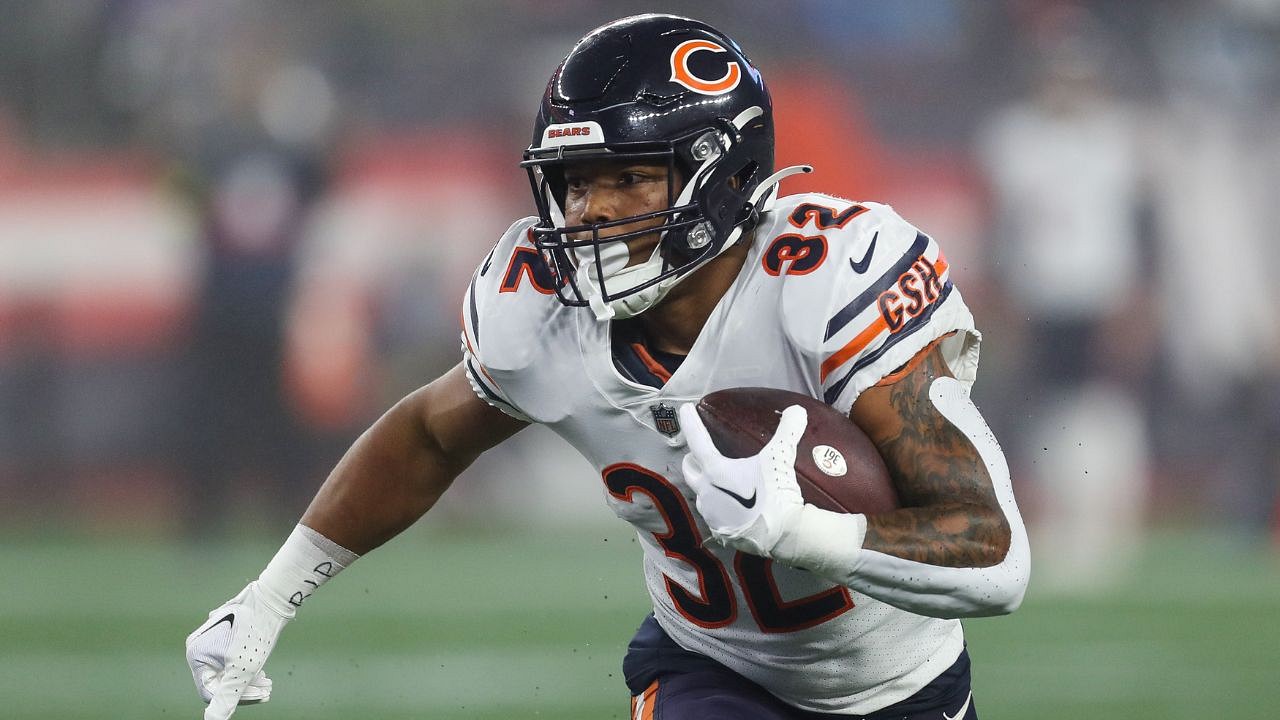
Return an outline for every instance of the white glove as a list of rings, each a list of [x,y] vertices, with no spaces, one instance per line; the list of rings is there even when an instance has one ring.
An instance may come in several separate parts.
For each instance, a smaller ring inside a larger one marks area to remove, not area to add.
[[[690,450],[683,460],[683,473],[686,481],[696,494],[696,506],[715,540],[729,547],[768,558],[781,537],[798,516],[804,504],[795,476],[794,464],[797,446],[807,424],[807,413],[803,407],[794,405],[785,409],[774,435],[756,456],[739,459],[726,458],[718,451],[700,418],[693,403],[686,403],[679,408],[679,419]]]
[[[200,696],[209,706],[204,714],[205,720],[223,720],[230,717],[237,705],[265,702],[270,698],[272,683],[262,669],[284,626],[293,617],[292,606],[287,614],[269,605],[257,581],[253,581],[236,596],[209,614],[209,619],[186,638],[187,661]]]
[[[265,702],[270,699],[272,683],[262,669],[286,623],[294,617],[297,609],[317,589],[358,557],[310,528],[298,525],[258,578],[233,598],[209,614],[208,619],[186,638],[186,657],[200,696],[209,705],[204,714],[205,720],[228,720],[238,705]]]

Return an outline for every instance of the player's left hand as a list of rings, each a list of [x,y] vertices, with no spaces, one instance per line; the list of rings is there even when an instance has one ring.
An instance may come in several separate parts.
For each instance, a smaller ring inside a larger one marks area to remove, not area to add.
[[[273,608],[255,581],[251,583],[239,594],[210,613],[207,621],[190,634],[186,641],[187,660],[201,698],[210,705],[205,712],[205,720],[224,720],[230,717],[238,705],[254,704],[269,701],[273,684],[261,668],[274,647],[281,631],[292,615]]]
[[[794,466],[797,446],[807,424],[807,412],[796,404],[785,409],[774,436],[756,456],[738,459],[725,458],[717,449],[700,418],[693,403],[686,403],[679,408],[679,419],[690,450],[683,460],[683,473],[686,481],[696,494],[696,505],[715,540],[729,547],[767,558],[787,527],[798,515],[804,503],[796,479]]]

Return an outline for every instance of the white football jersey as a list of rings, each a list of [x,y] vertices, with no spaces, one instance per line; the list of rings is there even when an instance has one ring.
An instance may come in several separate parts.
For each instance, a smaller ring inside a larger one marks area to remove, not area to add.
[[[824,713],[865,714],[911,696],[954,662],[964,646],[960,622],[915,615],[799,570],[703,541],[710,536],[680,471],[686,445],[674,418],[674,408],[722,388],[749,386],[784,388],[820,398],[847,415],[856,397],[941,337],[940,347],[955,376],[969,385],[977,369],[979,337],[938,244],[882,204],[853,202],[816,193],[783,197],[764,215],[739,277],[715,308],[685,360],[661,389],[632,382],[614,368],[609,323],[596,321],[589,309],[565,307],[554,297],[553,277],[534,249],[528,232],[534,217],[514,223],[479,268],[467,292],[462,310],[465,368],[479,396],[515,417],[548,425],[584,455],[601,474],[604,498],[616,514],[636,527],[644,554],[644,572],[657,621],[677,644],[721,662],[796,707]]]

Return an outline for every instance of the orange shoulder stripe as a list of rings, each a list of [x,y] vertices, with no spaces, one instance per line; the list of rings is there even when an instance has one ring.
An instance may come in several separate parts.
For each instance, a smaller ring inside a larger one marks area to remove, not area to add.
[[[845,345],[830,356],[820,365],[820,381],[824,381],[830,373],[867,347],[872,341],[888,328],[887,322],[882,315],[878,315],[874,321]]]

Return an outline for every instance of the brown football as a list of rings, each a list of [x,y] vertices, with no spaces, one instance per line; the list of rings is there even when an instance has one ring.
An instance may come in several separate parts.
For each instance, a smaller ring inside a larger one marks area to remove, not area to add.
[[[817,507],[837,512],[880,513],[899,507],[897,495],[884,462],[869,438],[849,419],[821,401],[800,393],[770,388],[742,387],[716,391],[705,396],[697,405],[697,411],[719,451],[727,457],[741,458],[757,454],[774,434],[783,410],[794,403],[805,407],[808,413],[808,425],[797,450],[796,474],[804,499]]]

